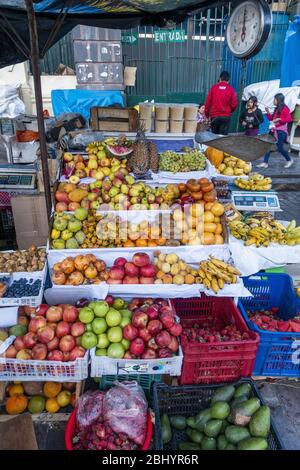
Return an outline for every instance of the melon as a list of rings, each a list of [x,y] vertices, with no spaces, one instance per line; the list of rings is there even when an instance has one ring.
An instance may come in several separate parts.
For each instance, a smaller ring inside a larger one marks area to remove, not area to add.
[[[107,144],[106,146],[107,150],[109,153],[111,155],[118,158],[125,158],[129,156],[133,151],[133,148],[129,148],[124,146],[118,145],[111,145]]]

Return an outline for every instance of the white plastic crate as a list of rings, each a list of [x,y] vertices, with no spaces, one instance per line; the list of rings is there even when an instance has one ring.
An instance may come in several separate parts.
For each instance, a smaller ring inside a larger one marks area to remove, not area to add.
[[[0,274],[0,277],[5,277],[10,276],[10,284],[14,281],[24,277],[29,279],[31,278],[35,280],[38,279],[42,280],[40,291],[38,296],[28,297],[13,298],[5,297],[0,298],[0,307],[11,306],[16,306],[27,305],[31,307],[35,307],[39,306],[42,302],[44,289],[47,273],[47,261],[42,271],[32,272],[31,273],[25,272],[20,272],[9,274],[6,273]]]
[[[65,362],[42,360],[22,360],[0,357],[0,381],[7,381],[11,380],[18,381],[45,381],[68,382],[78,382],[87,378],[88,376],[88,368],[89,352],[88,350],[83,358],[78,358],[74,361],[70,362]],[[10,336],[0,347],[0,355],[2,355],[13,342],[15,340],[15,336]]]

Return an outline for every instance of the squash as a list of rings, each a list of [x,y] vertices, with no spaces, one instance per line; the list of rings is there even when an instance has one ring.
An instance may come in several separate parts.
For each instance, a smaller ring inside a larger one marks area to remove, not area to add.
[[[9,397],[6,402],[5,405],[6,412],[11,415],[14,415],[19,414],[25,411],[27,407],[28,403],[28,398],[24,395],[20,394],[12,397]]]
[[[223,161],[224,157],[224,153],[221,151],[211,147],[208,147],[206,151],[206,156],[212,165],[213,165],[217,168]]]

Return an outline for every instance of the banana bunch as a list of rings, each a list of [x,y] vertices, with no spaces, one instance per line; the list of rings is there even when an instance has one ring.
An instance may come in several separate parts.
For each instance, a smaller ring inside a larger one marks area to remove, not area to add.
[[[94,142],[90,142],[86,147],[86,152],[88,153],[92,153],[97,154],[98,151],[104,149],[103,142],[99,141],[92,141]]]
[[[208,261],[204,261],[200,262],[198,273],[199,277],[201,278],[202,282],[207,289],[212,289],[216,295],[223,288],[225,284],[235,284],[237,281],[237,277],[241,274],[239,270],[229,264],[211,256],[210,256]]]
[[[248,180],[241,178],[236,178],[235,183],[236,186],[242,189],[252,191],[266,191],[271,189],[272,187],[272,179],[269,177],[264,177],[264,176],[257,173],[253,173],[249,176]]]
[[[300,226],[296,227],[296,221],[292,220],[286,228],[286,231],[284,235],[284,240],[288,246],[293,246],[299,244],[300,244]]]

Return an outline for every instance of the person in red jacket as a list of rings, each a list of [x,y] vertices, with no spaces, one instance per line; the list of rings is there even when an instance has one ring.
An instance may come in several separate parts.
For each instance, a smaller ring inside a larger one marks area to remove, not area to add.
[[[267,116],[268,120],[272,122],[273,126],[270,131],[274,136],[276,140],[277,151],[285,158],[286,162],[283,168],[290,168],[293,163],[293,159],[289,155],[287,151],[284,147],[284,143],[286,143],[288,139],[288,123],[292,121],[292,117],[290,111],[288,107],[285,103],[285,99],[283,93],[277,93],[274,98],[274,104],[275,108],[274,113],[271,114],[269,108],[266,108]],[[264,156],[264,162],[256,166],[259,168],[268,168],[268,163],[271,151]]]
[[[223,71],[220,75],[219,82],[211,87],[205,103],[205,113],[206,117],[211,119],[211,129],[214,134],[218,134],[227,135],[229,128],[231,115],[235,110],[237,106],[237,97],[234,88],[228,84],[230,77],[228,71]]]

